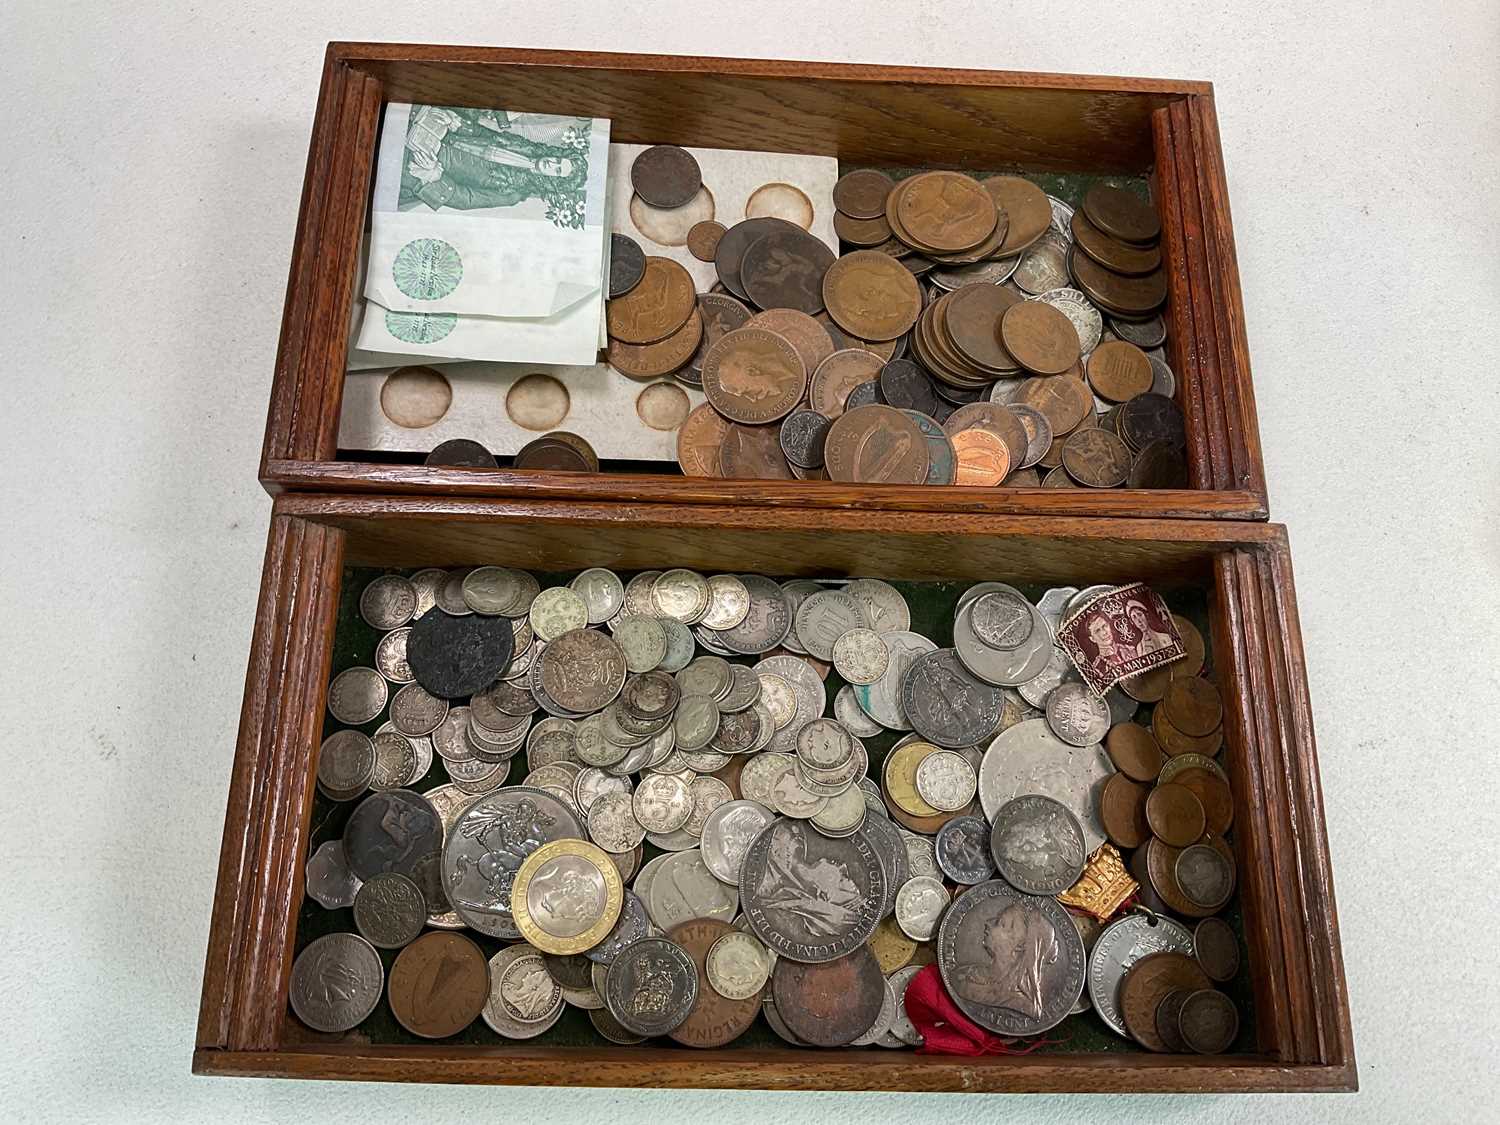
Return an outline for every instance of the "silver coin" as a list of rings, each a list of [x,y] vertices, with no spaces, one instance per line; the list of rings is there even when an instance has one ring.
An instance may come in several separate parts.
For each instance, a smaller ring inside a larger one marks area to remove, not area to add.
[[[1086,355],[1094,350],[1099,344],[1103,329],[1103,317],[1099,310],[1080,291],[1070,288],[1058,288],[1035,295],[1030,298],[1048,303],[1068,317],[1077,332],[1082,353]]]
[[[928,272],[927,278],[940,288],[951,291],[976,282],[999,285],[1009,280],[1017,268],[1020,261],[1020,254],[1012,257],[984,261],[962,266],[940,266]]]
[[[719,938],[710,948],[705,959],[705,974],[711,987],[722,996],[731,1000],[743,1000],[760,995],[768,982],[772,966],[770,951],[751,933],[740,930],[733,930]]]
[[[747,761],[740,774],[739,787],[743,797],[765,807],[770,808],[772,786],[781,773],[795,765],[794,755],[776,752],[769,752],[754,756]]]
[[[375,765],[375,749],[371,738],[358,731],[344,729],[329,735],[320,746],[317,763],[317,782],[327,794],[336,795],[335,799],[347,800],[360,795],[371,782]]]
[[[652,937],[636,942],[621,952],[609,966],[604,995],[606,1006],[615,1019],[628,1030],[643,1036],[665,1035],[680,1026],[691,1013],[696,1002],[700,985],[695,962],[681,947],[666,939]]]
[[[384,986],[384,969],[379,955],[369,942],[356,934],[344,932],[327,934],[309,943],[296,958],[290,978],[289,999],[292,1010],[303,1023],[314,1030],[329,1033],[350,1031],[368,1017],[380,1000]]]
[[[807,820],[822,813],[826,808],[829,799],[826,795],[812,791],[805,783],[794,759],[771,778],[769,792],[769,806],[783,816],[800,820]]]
[[[618,919],[608,934],[595,946],[584,953],[585,957],[596,964],[609,965],[625,947],[650,935],[651,923],[644,903],[637,893],[629,889],[624,889],[621,908]]]
[[[345,852],[351,871],[362,880],[367,881],[382,872],[392,871],[410,876],[418,860],[443,846],[442,825],[435,809],[424,797],[408,790],[394,790],[369,795],[354,809],[345,825],[343,836]]]
[[[410,627],[402,627],[388,633],[377,643],[374,660],[376,668],[384,678],[393,683],[410,683],[415,677],[406,658],[406,644],[411,632]]]
[[[1051,637],[1044,622],[1034,607],[1027,606],[1033,618],[1033,629],[1027,641],[1013,650],[994,649],[980,641],[973,629],[972,616],[977,601],[960,609],[954,623],[953,634],[956,654],[965,668],[977,678],[991,685],[1014,687],[1032,678],[1045,668],[1053,647]]]
[[[737,887],[745,856],[756,837],[775,820],[775,814],[763,804],[753,800],[743,799],[723,802],[710,812],[701,833],[703,863],[715,877]]]
[[[1083,831],[1077,819],[1067,807],[1049,797],[1032,794],[1014,798],[1003,805],[995,813],[991,838],[991,855],[1001,876],[1019,891],[1034,895],[1057,895],[1075,884],[1082,874],[1085,858]]]
[[[1067,259],[1070,242],[1060,232],[1049,230],[1023,253],[1013,275],[1014,282],[1022,291],[1030,295],[1039,295],[1067,285],[1070,279]]]
[[[1037,601],[1037,607],[1052,628],[1054,634],[1070,601],[1078,592],[1077,588],[1064,586],[1048,589]]]
[[[869,627],[880,633],[901,632],[909,630],[911,621],[909,606],[901,593],[892,585],[879,579],[857,578],[850,581],[844,588],[845,593],[855,598],[863,607]]]
[[[884,728],[865,712],[858,700],[855,685],[846,684],[836,693],[833,706],[834,717],[853,734],[862,738],[868,738],[880,734]]]
[[[521,943],[501,950],[489,959],[490,992],[481,1013],[485,1023],[498,1034],[507,1039],[520,1040],[533,1038],[555,1025],[565,1008],[562,989],[547,971],[541,953],[529,944]]]
[[[688,569],[676,568],[664,572],[656,578],[651,587],[652,606],[657,616],[674,618],[686,624],[699,622],[709,605],[710,593],[707,581],[702,575]]]
[[[1143,957],[1156,952],[1175,952],[1193,956],[1192,934],[1179,923],[1160,915],[1128,914],[1104,927],[1095,943],[1088,962],[1088,992],[1093,1008],[1105,1024],[1121,1036],[1130,1037],[1119,1008],[1119,988],[1128,970]]]
[[[703,656],[695,659],[675,676],[683,696],[706,696],[716,701],[727,697],[733,687],[733,667],[720,656]]]
[[[620,612],[624,602],[624,586],[617,574],[604,568],[591,568],[581,572],[569,582],[569,587],[582,598],[586,606],[588,623],[592,625],[602,624]]]
[[[887,977],[887,984],[895,995],[897,1003],[896,1017],[892,1020],[890,1033],[898,1040],[898,1045],[921,1046],[925,1040],[907,1016],[905,1005],[906,990],[911,981],[924,966],[918,965],[910,965],[896,970]]]
[[[918,659],[927,654],[937,651],[937,645],[929,639],[911,631],[894,631],[883,634],[889,653],[889,662],[886,672],[873,684],[854,687],[854,695],[861,708],[882,727],[897,731],[911,730],[912,726],[902,702],[902,688],[909,670]]]
[[[420,934],[427,918],[426,902],[416,883],[408,877],[391,872],[377,874],[363,883],[353,903],[353,919],[358,930],[371,944],[380,948],[395,949],[403,948]]]
[[[948,907],[950,899],[940,880],[929,876],[915,876],[904,884],[897,892],[895,914],[899,926],[906,935],[916,941],[926,941],[931,938],[944,911]]]
[[[974,632],[980,641],[989,647],[1002,650],[1015,650],[1030,640],[1035,630],[1035,624],[1030,603],[1018,591],[1006,590],[987,593],[969,602],[969,611]]]
[[[636,616],[655,616],[656,612],[651,597],[651,589],[656,579],[661,575],[662,571],[641,571],[626,583],[624,604],[620,614],[625,617]]]
[[[781,587],[771,579],[758,575],[740,575],[750,599],[750,605],[744,620],[729,629],[721,631],[718,635],[723,645],[733,653],[750,655],[763,653],[780,645],[791,631],[793,620],[789,605]]]
[[[466,602],[463,595],[463,585],[471,569],[461,568],[456,570],[445,572],[442,583],[437,587],[434,596],[435,606],[454,616],[471,615],[474,611]]]
[[[889,650],[879,633],[872,629],[858,627],[847,630],[835,641],[832,651],[832,658],[835,669],[849,684],[860,685],[872,684],[882,676],[889,666]]]
[[[780,584],[793,622],[803,601],[813,594],[820,592],[824,587],[817,582],[806,579],[794,579]],[[793,628],[781,644],[790,651],[807,656],[807,650],[800,643]]]
[[[706,649],[711,653],[721,657],[737,655],[734,651],[724,646],[720,640],[718,632],[699,624],[692,627],[693,634],[698,645]]]
[[[535,696],[542,703],[542,696],[535,691],[538,686],[554,704],[575,713],[564,717],[580,717],[584,713],[600,710],[614,700],[623,686],[630,663],[617,636],[612,638],[597,630],[579,629],[566,633],[547,645],[533,668],[530,682]]]
[[[693,659],[696,649],[694,634],[690,628],[674,618],[664,618],[659,620],[666,640],[666,653],[657,665],[659,670],[670,673],[675,673],[683,668]]]
[[[1062,235],[1072,242],[1071,223],[1074,212],[1074,208],[1063,200],[1049,194],[1048,199],[1052,214],[1050,229]]]
[[[589,1019],[596,1032],[607,1041],[617,1045],[628,1046],[638,1045],[646,1041],[646,1036],[636,1034],[626,1028],[602,1006],[602,999],[599,1005],[588,1013]]]
[[[396,575],[383,575],[371,581],[363,590],[359,602],[359,613],[366,623],[378,630],[392,630],[407,625],[417,614],[417,591],[407,578]]]
[[[1082,747],[1100,743],[1111,727],[1111,713],[1108,705],[1083,684],[1070,682],[1059,686],[1048,695],[1046,705],[1046,720],[1055,734],[1070,745]]]
[[[688,821],[683,826],[683,830],[700,838],[709,817],[715,809],[733,799],[732,791],[722,780],[711,776],[698,776],[688,783],[692,807]]]
[[[539,592],[532,601],[528,611],[527,619],[536,636],[545,642],[549,642],[571,631],[585,628],[589,623],[589,609],[583,598],[576,592],[566,587],[552,587]]]
[[[824,835],[839,837],[850,835],[862,826],[868,814],[868,808],[863,790],[856,785],[851,785],[841,793],[830,796],[824,808],[808,821]]]
[[[822,680],[812,666],[798,656],[777,655],[762,659],[752,669],[758,674],[769,673],[777,675],[790,684],[797,699],[797,711],[792,721],[777,730],[769,745],[769,750],[788,754],[795,750],[797,737],[803,725],[824,714],[827,702],[826,691]]]
[[[893,913],[896,893],[902,885],[912,877],[911,863],[901,832],[887,816],[867,816],[860,832],[870,843],[884,875],[885,893],[879,908],[880,917],[884,918]],[[884,810],[883,800],[879,806]]]
[[[1176,393],[1177,380],[1174,372],[1164,359],[1151,355],[1149,359],[1153,374],[1153,380],[1148,392],[1170,398],[1174,398]]]
[[[391,701],[390,719],[393,725],[400,733],[411,736],[423,736],[433,733],[447,715],[450,705],[448,701],[432,695],[418,683],[409,683],[399,689]]]
[[[327,909],[339,909],[351,906],[362,883],[349,869],[341,840],[329,840],[321,844],[308,861],[305,871],[305,887],[307,895]]]
[[[1087,980],[1083,944],[1065,909],[1051,898],[1021,894],[1003,881],[994,880],[969,888],[956,899],[942,921],[936,942],[940,975],[951,999],[970,1019],[998,1035],[1035,1036],[1057,1025],[1070,1013]]]
[[[327,709],[336,721],[351,726],[359,726],[376,718],[385,707],[388,695],[386,680],[372,667],[353,667],[340,672],[331,682],[328,689]]]
[[[668,648],[666,631],[661,622],[654,618],[643,616],[633,616],[622,618],[614,632],[614,640],[623,654],[625,665],[630,672],[641,673],[657,669],[666,657]]]
[[[975,769],[962,755],[951,751],[940,751],[926,755],[916,769],[915,784],[919,796],[930,805],[941,812],[951,812],[966,808],[972,801],[976,791],[977,777]]]
[[[869,629],[869,622],[861,603],[845,592],[825,589],[808,597],[797,610],[795,629],[799,640],[813,657],[826,663],[832,661],[835,642],[847,631],[858,628]]]
[[[612,791],[599,796],[588,806],[584,806],[582,800],[577,802],[585,810],[589,837],[604,850],[610,852],[630,851],[645,839],[646,829],[636,820],[633,810],[633,796],[630,792]]]
[[[719,702],[720,712],[731,713],[743,712],[752,707],[759,698],[763,689],[760,679],[747,665],[731,665],[732,678],[730,690]]]
[[[375,764],[369,782],[370,789],[378,791],[406,788],[415,780],[417,768],[417,752],[412,740],[393,728],[383,727],[372,740],[375,752]]]
[[[438,592],[447,580],[447,572],[439,568],[427,568],[412,574],[409,579],[415,592],[417,601],[414,617],[419,617],[435,606]]]
[[[667,833],[683,828],[692,814],[692,797],[688,784],[679,775],[656,773],[643,777],[632,797],[633,819],[644,828],[642,832]]]
[[[1095,584],[1077,591],[1069,601],[1062,615],[1063,621],[1067,620],[1095,599],[1107,593],[1115,587],[1105,584]]]
[[[1158,314],[1142,321],[1134,321],[1119,319],[1112,316],[1108,318],[1109,327],[1118,337],[1143,349],[1157,348],[1164,344],[1167,336],[1166,325],[1163,317]]]
[[[799,762],[818,770],[834,770],[847,764],[854,752],[854,741],[847,731],[835,720],[818,717],[803,727],[799,733],[796,751]]]
[[[701,622],[705,627],[716,630],[730,629],[743,622],[750,610],[750,593],[744,582],[734,575],[721,574],[710,577],[707,581],[709,600],[708,605],[701,617]]]
[[[1014,797],[1030,794],[1047,795],[1065,806],[1078,820],[1085,838],[1084,854],[1091,854],[1106,838],[1097,813],[1101,791],[1115,768],[1101,746],[1075,748],[1057,738],[1043,718],[1024,721],[1000,733],[985,751],[979,773],[979,797],[986,816],[993,820],[999,808]]]
[[[898,827],[898,831],[908,863],[909,877],[936,877],[941,873],[936,861],[935,845],[933,839]]]
[[[651,920],[663,931],[669,931],[681,922],[696,918],[716,918],[727,923],[732,921],[738,911],[739,897],[737,889],[716,879],[705,864],[700,850],[695,847],[671,854],[657,871],[649,886],[646,903]]]
[[[1081,678],[1075,666],[1061,647],[1054,644],[1046,664],[1038,674],[1018,686],[1018,692],[1024,701],[1034,707],[1044,707],[1048,698],[1057,687],[1065,683],[1082,683]]]
[[[964,885],[975,885],[993,878],[995,870],[990,854],[990,825],[981,815],[966,815],[949,819],[939,830],[935,839],[936,863],[944,875],[953,882]]]
[[[954,649],[940,649],[918,657],[911,665],[902,688],[901,700],[903,710],[916,730],[927,740],[939,746],[954,748],[972,745],[994,733],[1000,721],[1004,699],[998,688],[977,678],[963,665]]]
[[[527,577],[521,571],[495,566],[483,566],[470,571],[466,574],[457,573],[450,575],[449,582],[440,593],[438,604],[450,612],[455,612],[447,603],[451,601],[450,588],[455,577],[458,578],[461,603],[471,611],[492,616],[512,614],[525,596],[528,588]]]

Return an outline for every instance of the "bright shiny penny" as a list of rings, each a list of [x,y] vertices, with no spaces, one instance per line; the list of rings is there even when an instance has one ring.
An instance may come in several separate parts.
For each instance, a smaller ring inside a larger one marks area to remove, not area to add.
[[[682,265],[668,258],[649,256],[641,281],[625,295],[606,302],[606,322],[609,335],[628,344],[649,344],[672,335],[688,320],[696,306],[696,294],[692,277]]]
[[[1000,484],[1009,473],[1011,464],[1009,450],[1002,438],[987,430],[971,428],[949,436],[956,459],[954,483],[958,485],[991,486]]]

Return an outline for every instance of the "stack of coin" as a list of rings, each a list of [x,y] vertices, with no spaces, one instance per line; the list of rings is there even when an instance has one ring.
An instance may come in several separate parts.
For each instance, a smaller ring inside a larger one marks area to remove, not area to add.
[[[600,462],[592,446],[582,436],[566,431],[553,431],[542,435],[523,446],[512,458],[512,467],[553,471],[600,472]],[[479,468],[498,468],[498,460],[478,442],[467,439],[451,439],[436,446],[423,461],[428,466]]]
[[[776,1034],[796,1045],[916,1046],[922,1038],[904,1011],[904,991],[922,966],[934,963],[954,1002],[980,1025],[1008,1037],[1039,1034],[1092,1005],[1106,1025],[1161,1050],[1141,1021],[1148,1006],[1172,1050],[1222,1050],[1234,1033],[1220,1000],[1199,995],[1238,973],[1238,940],[1218,917],[1234,887],[1224,842],[1232,810],[1216,752],[1223,708],[1205,677],[1202,637],[1177,618],[1189,657],[1094,698],[1053,638],[1058,622],[1108,587],[1049,589],[1035,602],[1005,583],[980,582],[957,596],[949,648],[911,629],[912,611],[900,589],[878,579],[789,580],[668,568],[623,577],[599,567],[547,587],[526,571],[493,566],[375,576],[360,592],[360,617],[375,634],[376,666],[342,669],[328,687],[332,730],[316,763],[321,794],[353,805],[340,839],[320,842],[307,862],[307,894],[328,909],[351,907],[355,930],[308,942],[293,967],[291,1008],[310,1028],[339,1032],[359,1025],[386,991],[394,1018],[414,1036],[451,1036],[479,1017],[502,1038],[543,1035],[569,1006],[585,1010],[602,1039],[623,1044],[663,1035],[697,1048],[725,1045],[763,1016]],[[1126,896],[1101,909],[1095,893],[1125,868],[1107,839],[1140,855],[1142,894],[1162,914],[1127,913],[1100,930]],[[1157,949],[1187,955],[1191,970],[1143,958]],[[1157,701],[1149,724],[1134,723],[1140,700]],[[387,981],[377,949],[400,950]],[[1121,817],[1139,776],[1140,809]],[[510,767],[524,748],[526,772],[513,782]],[[1199,920],[1191,934],[1171,916]]]
[[[1158,214],[1148,202],[1121,188],[1099,183],[1084,196],[1081,208],[1073,214],[1069,223],[1074,242],[1068,253],[1068,271],[1077,285],[1098,307],[1123,320],[1132,321],[1152,316],[1167,300],[1167,283],[1158,244],[1161,230]]]

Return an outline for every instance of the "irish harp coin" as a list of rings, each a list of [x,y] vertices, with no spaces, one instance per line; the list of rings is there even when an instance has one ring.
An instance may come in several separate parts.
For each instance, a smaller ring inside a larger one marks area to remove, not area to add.
[[[464,1030],[479,1016],[489,995],[489,970],[488,961],[473,940],[453,932],[430,932],[403,949],[392,966],[388,991],[390,1007],[397,1021],[412,1034],[427,1038],[445,1038]]]
[[[825,447],[825,465],[832,480],[848,482],[919,484],[926,482],[930,461],[927,439],[920,428],[903,411],[877,404],[858,407],[841,415],[829,429]]]

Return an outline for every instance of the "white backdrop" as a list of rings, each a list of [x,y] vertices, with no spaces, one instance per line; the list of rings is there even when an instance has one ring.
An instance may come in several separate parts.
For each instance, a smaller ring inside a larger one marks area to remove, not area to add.
[[[442,5],[246,0],[229,4],[10,1],[0,11],[8,110],[0,268],[6,518],[0,534],[0,615],[10,655],[0,685],[6,727],[0,1001],[10,1044],[0,1065],[0,1118],[94,1120],[476,1120],[606,1122],[945,1122],[957,1118],[1049,1121],[1477,1120],[1494,1112],[1496,1081],[1494,726],[1500,711],[1500,526],[1495,518],[1500,465],[1500,205],[1499,14],[1488,0],[1415,7],[1386,1],[1017,3],[1006,0],[914,0],[905,4],[767,0],[754,4],[451,1]],[[198,1079],[189,1074],[207,922],[269,505],[254,477],[324,41],[335,38],[571,47],[1205,78],[1216,84],[1274,517],[1291,526],[1363,1092],[1355,1097],[991,1098],[415,1088]]]

